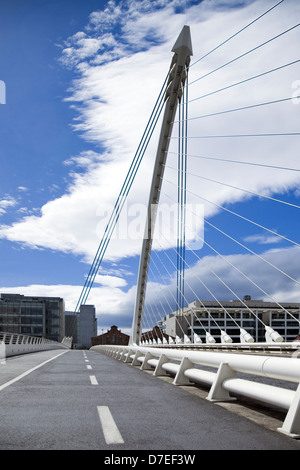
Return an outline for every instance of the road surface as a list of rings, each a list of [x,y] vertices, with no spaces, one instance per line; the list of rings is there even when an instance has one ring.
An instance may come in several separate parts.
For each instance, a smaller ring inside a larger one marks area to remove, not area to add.
[[[0,450],[103,450],[109,459],[120,458],[123,450],[130,457],[130,451],[151,451],[152,459],[161,451],[177,455],[185,451],[208,450],[300,450],[300,442],[259,425],[245,417],[236,415],[224,407],[213,404],[186,390],[186,387],[177,387],[137,368],[93,351],[69,350],[54,350],[9,358],[0,365]],[[132,467],[138,466],[132,461]]]

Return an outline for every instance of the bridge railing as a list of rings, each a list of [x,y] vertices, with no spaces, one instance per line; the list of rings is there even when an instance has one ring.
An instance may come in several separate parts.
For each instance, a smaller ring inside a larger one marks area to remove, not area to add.
[[[93,346],[91,350],[103,353],[135,366],[140,366],[141,370],[152,369],[155,376],[170,374],[174,376],[173,385],[184,385],[193,383],[206,385],[210,388],[206,399],[212,402],[234,400],[231,394],[245,396],[280,408],[287,411],[282,427],[277,430],[294,438],[300,438],[300,345],[295,343],[291,357],[281,357],[264,354],[231,352],[203,351],[159,347],[127,346]],[[237,377],[238,373],[286,381],[293,382],[295,390]]]
[[[68,349],[71,347],[71,343],[70,338],[64,338],[62,343],[58,342],[48,339],[40,337],[30,336],[20,334],[16,334],[5,332],[0,332],[0,360],[3,361],[7,357],[46,350],[57,349]]]

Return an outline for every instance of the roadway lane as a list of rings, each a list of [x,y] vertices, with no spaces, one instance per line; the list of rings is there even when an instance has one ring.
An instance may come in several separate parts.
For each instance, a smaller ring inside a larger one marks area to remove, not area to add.
[[[64,351],[57,350],[38,353],[7,359],[5,364],[0,364],[0,395],[1,399],[0,418],[0,450],[51,450],[104,450],[109,454],[118,451],[140,450],[173,451],[177,453],[186,450],[300,450],[300,442],[264,428],[219,406],[214,405],[198,397],[138,369],[93,351]]]

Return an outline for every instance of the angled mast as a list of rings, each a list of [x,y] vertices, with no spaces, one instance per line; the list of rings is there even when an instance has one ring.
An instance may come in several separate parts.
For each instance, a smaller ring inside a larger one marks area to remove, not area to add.
[[[157,150],[147,210],[147,215],[146,224],[140,260],[135,307],[132,326],[132,332],[130,342],[132,344],[139,344],[140,339],[143,313],[146,290],[149,263],[153,238],[157,208],[159,202],[160,192],[166,159],[177,108],[182,96],[191,56],[193,55],[191,38],[189,26],[185,25],[177,39],[172,50],[174,54],[171,63],[169,71],[169,77],[165,94],[165,109],[161,129]]]

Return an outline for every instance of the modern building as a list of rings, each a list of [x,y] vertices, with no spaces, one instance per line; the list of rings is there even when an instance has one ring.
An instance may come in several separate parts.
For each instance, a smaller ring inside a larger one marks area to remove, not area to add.
[[[97,321],[95,309],[95,306],[91,305],[81,305],[78,313],[70,311],[65,311],[65,335],[73,338],[73,347],[77,349],[83,348],[90,348],[92,345],[91,338],[97,335]]]
[[[105,333],[98,336],[92,338],[92,346],[108,344],[117,345],[128,345],[130,337],[124,333],[123,333],[119,330],[117,326],[113,325],[110,330],[109,330]]]
[[[42,337],[56,341],[62,341],[64,335],[64,302],[62,298],[56,297],[44,297],[26,296],[19,294],[0,294],[0,331]]]
[[[275,330],[285,341],[290,341],[294,340],[299,336],[300,322],[300,303],[284,302],[278,303],[259,300],[252,300],[250,296],[245,296],[243,300],[218,301],[202,301],[198,300],[191,303],[186,308],[166,316],[163,322],[163,328],[166,333],[173,337],[179,336],[181,339],[185,335],[192,339],[192,331],[198,335],[204,343],[206,340],[206,333],[208,332],[218,341],[220,341],[221,335],[221,330],[225,331],[231,338],[235,342],[240,342],[240,329],[243,329],[252,336],[255,342],[261,342],[265,341],[265,326],[268,326]]]

